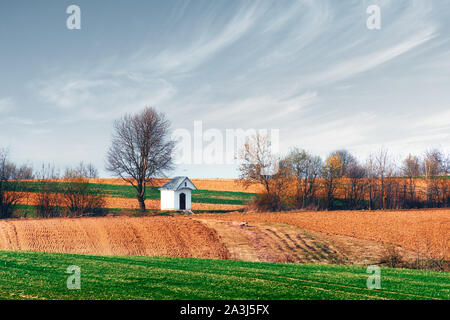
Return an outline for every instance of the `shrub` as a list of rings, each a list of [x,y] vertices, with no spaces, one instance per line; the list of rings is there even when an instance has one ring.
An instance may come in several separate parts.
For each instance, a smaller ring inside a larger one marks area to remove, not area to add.
[[[103,214],[106,203],[100,189],[94,185],[89,183],[88,180],[79,177],[77,178],[72,178],[66,179],[62,189],[63,204],[66,206],[70,216],[82,216],[87,214],[98,215]]]
[[[252,211],[264,212],[267,211],[280,211],[286,208],[285,207],[283,203],[283,202],[279,196],[272,194],[262,193],[264,194],[260,194],[254,199],[253,199],[249,206],[251,212]]]
[[[89,165],[89,171],[83,163],[81,163],[76,169],[67,168],[64,175],[64,183],[61,184],[62,200],[63,205],[67,208],[68,214],[71,216],[96,215],[103,214],[106,205],[102,191],[99,187],[94,184],[90,184],[88,179],[91,177],[90,172],[96,172],[96,169],[91,165]]]
[[[36,209],[36,215],[43,218],[56,217],[62,214],[61,202],[62,204],[62,197],[60,193],[60,185],[54,182],[42,181],[41,184],[41,191],[36,194],[36,202],[37,200]]]
[[[389,244],[387,245],[386,245],[380,262],[385,264],[389,267],[394,268],[403,266],[404,264],[403,258],[399,250],[395,245]]]
[[[18,180],[31,177],[32,175],[32,169],[26,166],[18,167],[9,160],[8,153],[6,150],[0,149],[0,218],[8,218],[12,217],[15,208],[24,197],[23,187]]]

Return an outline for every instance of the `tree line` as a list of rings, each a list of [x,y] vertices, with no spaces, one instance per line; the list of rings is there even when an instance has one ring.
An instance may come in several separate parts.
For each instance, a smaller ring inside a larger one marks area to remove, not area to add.
[[[386,209],[435,208],[450,206],[450,156],[437,149],[431,149],[419,156],[410,154],[399,163],[393,160],[392,155],[384,148],[371,155],[364,162],[359,160],[347,150],[339,150],[332,152],[324,159],[305,150],[294,148],[284,157],[275,156],[271,152],[269,139],[265,136],[257,135],[247,140],[241,153],[240,181],[243,185],[260,184],[264,187],[264,191],[252,204],[255,210],[268,211],[278,211],[296,209],[334,210],[339,209],[365,209],[369,210]]]
[[[32,193],[35,215],[42,218],[66,216],[73,217],[87,215],[97,215],[102,214],[105,207],[105,201],[100,189],[93,184],[89,184],[89,178],[98,178],[98,170],[91,164],[85,164],[82,162],[77,166],[73,168],[66,168],[62,174],[52,165],[43,165],[39,170],[34,171],[32,167],[27,165],[18,166],[11,161],[7,150],[0,149],[0,218],[11,218],[21,205],[29,199],[31,190]]]

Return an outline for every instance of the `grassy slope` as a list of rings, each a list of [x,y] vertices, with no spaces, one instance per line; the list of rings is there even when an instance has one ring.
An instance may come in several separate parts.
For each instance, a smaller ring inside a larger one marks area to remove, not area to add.
[[[367,275],[364,267],[320,265],[305,265],[261,263],[219,260],[204,260],[185,258],[111,257],[40,253],[0,251],[0,299],[7,299],[427,299],[431,298],[450,299],[449,273],[399,269],[382,269],[381,285],[383,290],[366,290]],[[78,265],[81,269],[81,290],[67,290],[66,285],[66,268],[70,265]]]
[[[230,204],[241,205],[245,204],[257,194],[251,193],[223,191],[196,190],[192,192],[192,201],[196,203]],[[123,198],[136,198],[136,190],[130,185],[120,185],[98,184],[91,184],[100,189],[103,194],[107,196]],[[40,182],[22,182],[23,186],[22,187],[25,192],[40,192]],[[157,187],[148,187],[146,193],[147,199],[160,199],[160,192]]]

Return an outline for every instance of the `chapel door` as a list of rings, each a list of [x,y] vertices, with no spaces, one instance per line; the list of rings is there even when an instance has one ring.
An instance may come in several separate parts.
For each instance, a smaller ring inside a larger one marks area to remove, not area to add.
[[[180,210],[185,210],[186,208],[186,197],[185,193],[181,193],[180,196],[180,200],[179,198],[180,204]]]

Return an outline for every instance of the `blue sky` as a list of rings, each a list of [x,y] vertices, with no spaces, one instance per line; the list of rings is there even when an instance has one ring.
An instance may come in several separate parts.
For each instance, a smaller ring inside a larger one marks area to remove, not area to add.
[[[1,0],[0,8],[0,146],[9,148],[15,161],[38,165],[50,162],[62,168],[82,161],[94,163],[105,177],[104,158],[111,139],[113,121],[127,112],[136,112],[148,105],[166,113],[174,129],[181,128],[192,130],[194,121],[201,120],[205,128],[230,129],[279,129],[281,153],[296,145],[324,157],[334,149],[346,148],[362,159],[382,148],[387,148],[398,158],[434,147],[450,153],[450,2],[438,0],[292,1],[185,0],[181,1],[71,1],[51,0],[41,1]],[[198,177],[234,177],[237,173],[234,165],[179,165],[174,173]],[[374,4],[381,7],[381,30],[370,30],[366,27],[367,7]],[[81,7],[81,30],[68,30],[66,9],[71,3]]]

